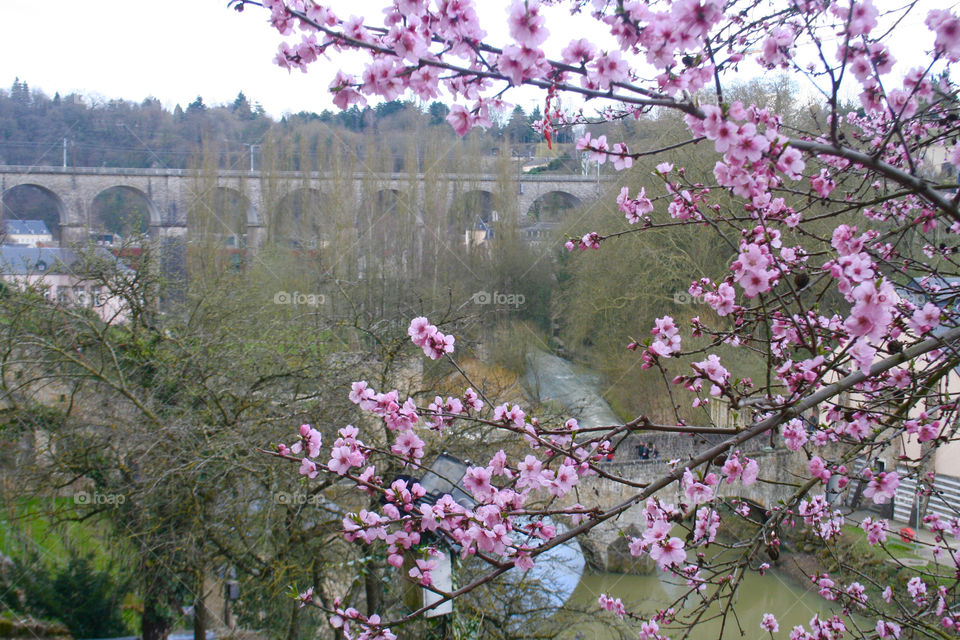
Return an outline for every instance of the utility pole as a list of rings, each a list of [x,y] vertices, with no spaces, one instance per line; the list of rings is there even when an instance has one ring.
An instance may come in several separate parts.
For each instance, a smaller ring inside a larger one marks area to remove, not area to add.
[[[259,145],[248,143],[243,144],[248,147],[249,151],[250,159],[250,173],[254,173],[255,169],[254,162],[254,149]]]

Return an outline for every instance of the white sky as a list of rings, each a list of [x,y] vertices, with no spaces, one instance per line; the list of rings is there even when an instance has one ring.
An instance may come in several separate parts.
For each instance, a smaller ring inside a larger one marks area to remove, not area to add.
[[[0,87],[9,88],[16,76],[51,96],[57,91],[64,95],[75,92],[104,99],[122,98],[138,102],[151,95],[171,109],[178,103],[184,108],[200,94],[208,105],[232,102],[240,90],[274,116],[304,110],[317,112],[333,107],[326,89],[339,63],[316,62],[308,74],[284,71],[271,62],[282,37],[266,23],[266,12],[252,6],[241,14],[228,9],[225,0],[0,0]],[[553,57],[573,38],[587,37],[602,47],[611,42],[587,16],[571,17],[565,9],[550,9],[548,27],[551,32],[547,54]],[[893,48],[900,73],[919,62],[921,53],[932,45],[933,37],[921,23],[929,8],[941,4],[936,0],[922,0],[922,6],[898,31],[896,40],[907,45]],[[493,43],[506,43],[506,0],[477,0],[482,23]],[[328,1],[341,16],[362,15],[371,24],[381,24],[381,0]],[[508,94],[508,101],[520,104],[528,110],[543,99],[536,91]],[[873,0],[880,9],[901,6],[898,0]],[[355,60],[353,71],[359,71],[360,60]],[[953,0],[943,4],[956,7]]]
[[[308,74],[283,70],[272,62],[282,37],[266,23],[267,11],[251,6],[241,14],[227,8],[226,0],[0,0],[0,86],[7,90],[17,77],[51,96],[58,90],[63,96],[73,92],[109,99],[120,98],[137,101],[153,95],[171,110],[178,103],[184,108],[200,94],[208,105],[231,102],[241,90],[252,100],[259,101],[272,116],[304,110],[317,112],[333,107],[326,89],[337,67],[336,63],[317,61]],[[497,43],[506,41],[506,1],[479,0],[478,6],[491,8],[482,17],[484,26]],[[353,13],[365,17],[371,24],[382,24],[381,1],[355,0],[327,3],[347,7],[338,14],[347,17]],[[580,17],[580,32],[591,19]],[[533,92],[525,98],[532,106]]]

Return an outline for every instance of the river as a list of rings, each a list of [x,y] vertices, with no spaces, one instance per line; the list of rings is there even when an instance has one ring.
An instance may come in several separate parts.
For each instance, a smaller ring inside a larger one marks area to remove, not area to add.
[[[560,637],[566,640],[614,640],[637,637],[638,626],[619,621],[613,613],[597,613],[600,593],[620,599],[634,611],[647,613],[669,605],[685,592],[685,586],[666,574],[643,576],[590,572],[581,570],[570,570],[556,591],[565,597],[564,611],[555,617],[555,622],[563,627]],[[815,612],[827,610],[826,603],[811,588],[775,571],[770,571],[764,577],[754,574],[747,574],[738,591],[736,612],[744,633],[742,637],[733,618],[728,619],[724,637],[769,638],[769,634],[759,628],[763,613],[772,613],[777,617],[783,637],[796,624],[808,625]],[[549,401],[560,405],[577,417],[582,426],[597,426],[617,424],[619,420],[602,396],[602,378],[594,372],[544,351],[528,353],[527,385],[533,395],[543,402]],[[721,621],[715,620],[700,625],[689,637],[693,640],[705,640],[718,637]],[[576,611],[593,612],[577,616]],[[675,633],[668,633],[672,637],[680,637]]]

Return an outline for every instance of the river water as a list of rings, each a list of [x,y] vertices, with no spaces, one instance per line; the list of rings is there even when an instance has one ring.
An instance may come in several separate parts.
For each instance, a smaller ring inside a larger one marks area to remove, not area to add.
[[[669,574],[638,576],[610,573],[595,573],[575,568],[557,585],[557,592],[565,598],[564,610],[553,621],[563,629],[560,636],[566,640],[614,640],[637,637],[638,625],[619,621],[611,612],[597,613],[600,593],[621,598],[630,610],[647,613],[671,605],[687,588]],[[748,574],[738,589],[736,613],[743,631],[742,637],[733,616],[728,619],[723,638],[770,638],[769,634],[761,629],[760,622],[764,613],[772,613],[778,618],[782,637],[797,624],[807,625],[815,613],[828,611],[825,603],[811,587],[771,570],[764,576]],[[602,380],[597,374],[547,352],[536,351],[528,355],[527,387],[542,402],[551,401],[562,406],[579,420],[584,427],[618,424],[619,420],[602,396]],[[689,637],[693,640],[705,640],[719,637],[721,622],[716,620],[700,624]],[[670,632],[669,637],[680,637],[682,633]]]
[[[813,589],[775,572],[768,572],[764,577],[749,573],[739,587],[735,606],[737,618],[729,617],[723,638],[770,638],[759,626],[764,613],[773,613],[778,620],[781,632],[777,637],[785,637],[795,624],[807,626],[815,613],[826,616],[826,603]],[[601,593],[622,599],[628,610],[648,614],[659,608],[667,606],[684,593],[686,587],[673,578],[602,573],[598,574],[584,573],[565,606],[568,611],[598,611],[597,599]],[[619,621],[613,613],[601,612],[590,616],[576,615],[563,624],[564,613],[559,614],[558,619],[566,628],[559,637],[565,640],[610,640],[637,637],[638,625]],[[721,626],[720,620],[712,620],[698,625],[689,636],[693,640],[718,639]],[[672,638],[680,637],[682,632],[664,630],[664,634]],[[740,622],[744,635],[737,630],[736,619]]]

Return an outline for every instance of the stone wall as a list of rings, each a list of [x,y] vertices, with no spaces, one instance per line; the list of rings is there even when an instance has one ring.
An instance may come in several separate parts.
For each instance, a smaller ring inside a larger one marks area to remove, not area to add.
[[[793,494],[793,485],[806,473],[807,460],[803,452],[795,453],[784,448],[774,449],[768,447],[748,452],[760,465],[760,480],[747,487],[738,482],[731,484],[722,483],[717,491],[719,496],[746,500],[760,508],[772,507]],[[643,500],[627,509],[617,517],[600,524],[580,539],[581,547],[589,565],[595,569],[607,571],[653,571],[650,562],[633,562],[624,554],[626,542],[630,536],[638,536],[647,526],[642,512],[647,501]],[[683,436],[660,434],[650,437],[645,434],[635,439],[636,443],[654,440],[661,452],[660,458],[653,460],[640,460],[635,458],[635,450],[621,446],[614,460],[601,463],[601,468],[610,475],[636,483],[647,483],[662,477],[677,468],[683,469],[683,460],[708,446]],[[642,488],[595,475],[582,479],[578,487],[579,502],[589,505],[598,505],[603,509],[609,509],[629,501],[641,492]],[[653,494],[666,503],[678,504],[687,500],[678,481]],[[670,460],[680,460],[675,466],[670,464]],[[755,446],[762,446],[764,442],[757,442]]]

